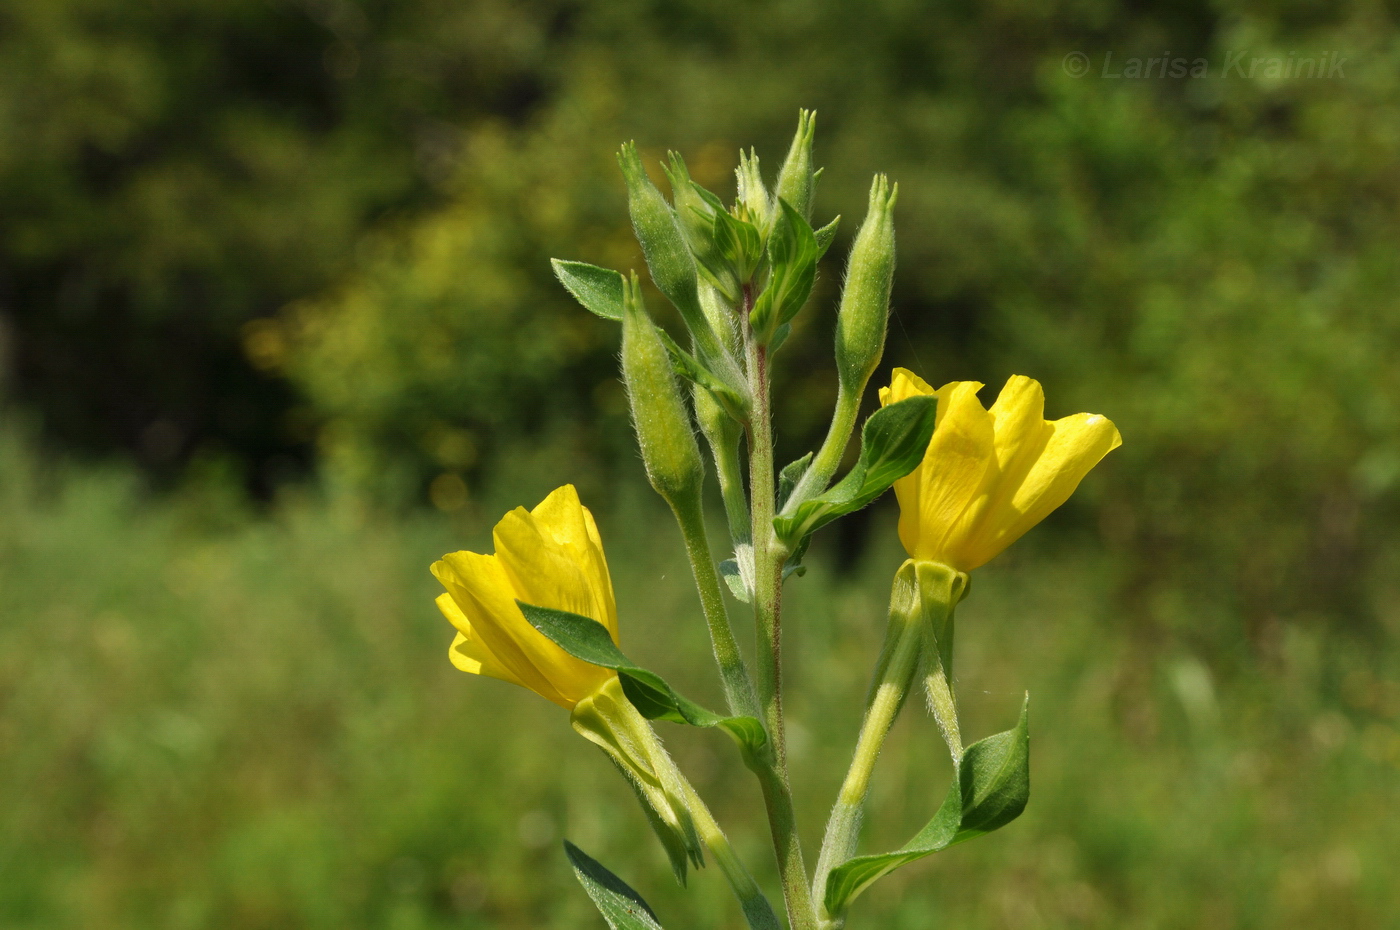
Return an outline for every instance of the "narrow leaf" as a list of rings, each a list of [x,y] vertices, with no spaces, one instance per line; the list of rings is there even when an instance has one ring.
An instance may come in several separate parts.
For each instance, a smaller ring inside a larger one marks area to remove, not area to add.
[[[566,839],[564,847],[577,878],[613,930],[662,930],[659,920],[649,906],[639,894],[609,870]]]
[[[665,331],[657,328],[671,358],[673,369],[677,375],[709,391],[731,416],[741,423],[747,421],[748,405],[742,394],[722,379],[697,358],[679,346]]]
[[[550,259],[556,276],[565,289],[587,309],[603,318],[618,321],[622,319],[624,287],[623,277],[619,272],[580,262]]]
[[[807,470],[813,457],[813,452],[808,453],[784,467],[779,474],[776,506],[781,510],[790,495],[792,490]]]

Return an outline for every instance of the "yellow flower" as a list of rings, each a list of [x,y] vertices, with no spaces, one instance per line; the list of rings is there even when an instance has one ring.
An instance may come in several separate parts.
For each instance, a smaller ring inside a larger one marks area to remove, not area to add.
[[[1114,424],[1101,415],[1081,413],[1054,421],[1043,420],[1044,396],[1039,382],[1024,376],[1012,375],[989,411],[978,400],[979,382],[952,382],[935,391],[924,380],[904,369],[896,369],[890,387],[879,390],[882,406],[918,395],[938,395],[936,426],[924,459],[912,473],[893,484],[901,507],[899,535],[908,553],[913,559],[941,562],[965,573],[985,564],[1068,499],[1087,472],[1122,441]]]
[[[572,657],[529,624],[515,601],[584,615],[604,625],[617,643],[618,627],[614,594],[597,526],[571,484],[555,490],[531,512],[519,507],[504,516],[493,531],[495,555],[462,551],[445,555],[431,570],[448,591],[437,598],[437,606],[458,631],[448,655],[458,669],[519,684],[570,710],[615,678],[617,673]]]

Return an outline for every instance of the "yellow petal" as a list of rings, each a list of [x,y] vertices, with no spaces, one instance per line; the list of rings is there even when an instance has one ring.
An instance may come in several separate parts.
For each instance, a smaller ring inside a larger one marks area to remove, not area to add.
[[[432,572],[444,586],[469,622],[471,630],[519,683],[562,706],[571,707],[578,697],[571,701],[556,684],[553,675],[564,661],[578,663],[527,623],[515,602],[516,595],[496,557],[469,552],[457,552],[445,556],[432,566]]]
[[[994,436],[991,417],[975,396],[982,385],[976,382],[952,382],[939,389],[937,424],[924,459],[912,475],[901,481],[914,481],[913,494],[901,495],[900,537],[910,556],[917,559],[946,562],[956,568],[963,567],[948,560],[968,525],[976,519],[978,501],[983,495],[990,465],[994,460]],[[910,498],[911,506],[906,507],[906,498]]]
[[[615,642],[619,642],[615,600],[600,535],[591,512],[581,504],[575,486],[565,485],[555,490],[530,513],[533,524],[543,537],[553,540],[567,555],[579,572],[583,589],[589,593],[591,609],[573,611],[593,618],[607,627]]]
[[[915,396],[935,394],[934,390],[926,381],[907,369],[901,368],[895,368],[892,374],[891,386],[880,388],[879,393],[879,399],[882,407]]]
[[[1113,423],[1101,415],[1082,413],[1045,424],[1046,438],[1041,449],[1024,473],[1007,482],[1010,493],[999,494],[1002,500],[994,519],[989,519],[976,545],[973,567],[985,563],[1023,535],[1068,499],[1088,472],[1109,452],[1121,445],[1121,437]]]
[[[548,523],[521,508],[507,514],[497,525],[493,534],[498,558],[518,598],[528,603],[583,615],[607,625],[615,611],[610,584],[599,575],[589,556],[592,550],[581,508],[576,508],[558,523]],[[558,513],[546,513],[551,519],[560,518]]]
[[[489,649],[473,630],[465,614],[448,593],[444,593],[436,599],[436,604],[442,613],[456,629],[456,636],[449,650],[449,657],[455,667],[463,671],[495,678],[523,686],[523,682],[511,673]]]

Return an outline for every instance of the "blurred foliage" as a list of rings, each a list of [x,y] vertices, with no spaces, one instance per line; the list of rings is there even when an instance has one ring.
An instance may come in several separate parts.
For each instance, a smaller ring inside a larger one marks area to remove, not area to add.
[[[537,500],[549,484],[548,469],[507,461],[517,483],[506,498],[469,506],[452,523],[438,516],[387,517],[299,492],[257,517],[227,480],[205,474],[159,502],[143,494],[133,475],[82,470],[33,455],[6,430],[0,449],[0,827],[0,925],[18,930],[531,928],[601,927],[558,847],[564,835],[605,857],[675,928],[733,928],[740,920],[712,867],[692,876],[702,894],[680,892],[625,783],[552,704],[506,683],[461,675],[445,659],[451,631],[435,610],[428,561],[453,547],[487,545],[494,516],[506,505]],[[1037,551],[1034,533],[1011,558],[979,571],[977,595],[960,614],[958,671],[966,731],[981,736],[1009,725],[1027,687],[1032,692],[1034,803],[1011,828],[900,871],[858,902],[851,925],[896,930],[1038,928],[1378,928],[1392,926],[1400,905],[1393,864],[1400,826],[1391,811],[1400,761],[1400,601],[1385,603],[1379,640],[1292,622],[1262,659],[1233,666],[1231,650],[1201,655],[1178,643],[1146,649],[1107,596],[1113,574],[1098,547]],[[800,815],[814,841],[851,749],[899,547],[888,512],[853,579],[833,574],[819,538],[808,576],[789,583],[790,737]],[[618,590],[624,646],[688,693],[717,703],[704,632],[678,537],[652,497],[625,491],[597,507]],[[931,718],[913,701],[883,753],[863,849],[893,849],[935,809],[951,773]],[[661,734],[767,887],[776,888],[763,824],[745,816],[757,794],[730,741],[719,733],[662,725]]]
[[[489,115],[520,116],[539,95],[537,71],[555,10],[526,3],[482,2],[355,3],[348,0],[187,0],[133,4],[119,0],[51,0],[0,7],[0,309],[13,332],[15,390],[43,413],[46,433],[66,445],[91,450],[129,449],[165,470],[197,451],[220,448],[254,463],[304,447],[308,428],[286,384],[261,372],[277,346],[247,322],[273,314],[287,301],[319,290],[355,264],[355,245],[367,226],[432,202],[459,143],[459,123]],[[250,366],[243,348],[245,337],[256,350]]]
[[[610,157],[620,139],[639,138],[654,164],[666,144],[682,149],[705,184],[723,182],[739,141],[758,140],[772,172],[798,103],[819,109],[818,162],[826,165],[817,218],[844,212],[851,235],[871,169],[900,180],[900,258],[888,364],[906,364],[936,382],[1026,372],[1046,381],[1054,416],[1087,408],[1119,422],[1126,445],[1096,490],[1105,540],[1137,557],[1123,588],[1139,616],[1161,618],[1155,604],[1180,592],[1234,603],[1256,640],[1284,614],[1369,615],[1364,589],[1373,553],[1392,542],[1400,467],[1400,380],[1389,360],[1400,347],[1400,269],[1392,248],[1400,231],[1400,46],[1390,11],[1371,2],[1264,9],[1240,2],[1201,7],[1084,4],[853,8],[839,3],[773,4],[760,14],[717,2],[656,7],[624,3],[578,9],[548,58],[550,95],[518,126],[495,122],[467,129],[449,206],[381,237],[343,287],[294,307],[279,330],[292,346],[285,368],[324,420],[322,447],[334,472],[355,483],[416,491],[432,474],[490,476],[491,449],[558,428],[576,431],[579,455],[628,455],[607,325],[580,313],[550,278],[546,258],[558,255],[625,269],[642,265],[626,234],[621,182]],[[824,282],[779,367],[781,440],[793,458],[816,443],[835,384],[824,356],[843,248],[830,252]],[[1342,78],[1221,77],[1227,59],[1245,49],[1250,57],[1343,56]],[[1166,53],[1209,61],[1207,78],[1101,78],[1102,55],[1156,57]],[[1091,75],[1075,79],[1061,65],[1068,50],[1091,52]]]

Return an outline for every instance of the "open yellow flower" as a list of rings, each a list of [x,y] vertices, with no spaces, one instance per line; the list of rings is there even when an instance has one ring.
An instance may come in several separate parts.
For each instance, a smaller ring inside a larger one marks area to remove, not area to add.
[[[989,411],[978,400],[979,382],[950,382],[936,391],[911,371],[896,369],[890,386],[879,391],[882,406],[918,395],[938,395],[936,426],[924,459],[913,472],[893,484],[901,507],[899,534],[907,553],[914,559],[941,562],[965,573],[985,564],[1068,499],[1082,479],[1107,454],[1122,443],[1114,423],[1100,415],[1081,413],[1054,421],[1043,420],[1044,396],[1039,382],[1018,374],[1009,379]]]
[[[530,512],[520,507],[506,514],[493,530],[495,555],[462,551],[449,554],[432,565],[432,572],[448,591],[437,598],[437,606],[458,631],[448,656],[458,669],[519,684],[570,710],[616,678],[616,673],[573,657],[530,625],[515,601],[584,615],[604,625],[617,643],[618,627],[614,594],[597,526],[571,484],[557,489]]]

